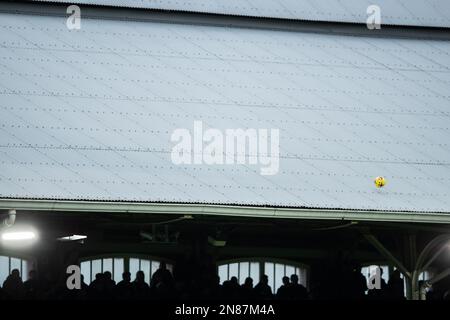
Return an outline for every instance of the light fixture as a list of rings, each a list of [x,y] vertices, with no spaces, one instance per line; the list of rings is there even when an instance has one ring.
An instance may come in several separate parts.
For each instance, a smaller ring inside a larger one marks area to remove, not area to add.
[[[77,241],[86,239],[88,237],[85,235],[70,235],[72,236],[61,237],[56,240],[63,241]]]
[[[15,209],[10,209],[8,212],[8,216],[0,222],[0,238],[1,242],[5,247],[18,248],[22,247],[26,247],[33,244],[38,238],[38,234],[32,226],[17,224],[16,219],[17,214]]]
[[[226,244],[226,240],[221,240],[211,236],[208,236],[208,243],[213,246],[218,247],[224,247]]]
[[[146,232],[142,231],[139,233],[141,237],[147,240],[152,241],[154,240],[153,234]]]
[[[34,232],[30,231],[8,231],[10,232],[6,232],[2,233],[1,237],[3,241],[17,241],[32,240],[36,239],[36,235]]]

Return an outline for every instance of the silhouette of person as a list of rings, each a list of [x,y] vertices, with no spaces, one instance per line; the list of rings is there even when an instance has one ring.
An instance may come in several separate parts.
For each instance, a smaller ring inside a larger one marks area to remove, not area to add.
[[[78,290],[78,293],[76,298],[79,300],[85,300],[88,298],[88,294],[89,286],[85,283],[84,279],[84,275],[82,273],[80,276],[80,290]]]
[[[375,288],[368,291],[368,298],[370,298],[372,300],[377,300],[381,299],[386,298],[387,292],[387,285],[385,281],[382,277],[383,273],[383,269],[378,267],[380,279],[380,289]]]
[[[18,269],[13,269],[10,274],[4,282],[3,285],[3,291],[7,298],[17,300],[24,299],[25,295],[25,289]]]
[[[229,299],[235,299],[239,297],[240,293],[240,285],[239,285],[237,277],[233,276],[228,281],[224,281],[223,286],[223,288],[224,296],[228,298]]]
[[[296,274],[292,274],[290,278],[291,282],[291,283],[288,288],[289,288],[289,293],[292,298],[292,299],[299,300],[304,300],[308,299],[308,294],[306,289],[303,285],[299,283],[299,279],[297,275]]]
[[[82,273],[80,276],[80,281],[81,289],[86,289],[87,291],[88,286],[85,281],[84,275]]]
[[[28,280],[24,281],[25,298],[31,300],[37,299],[38,295],[39,287],[39,283],[37,278],[37,274],[35,270],[30,270],[28,276]]]
[[[367,281],[363,274],[361,273],[361,269],[362,269],[360,265],[355,265],[350,275],[348,286],[349,292],[349,298],[352,299],[364,299],[365,297],[365,293],[367,290]]]
[[[166,281],[164,281],[163,276],[160,272],[159,274],[154,275],[152,278],[152,285],[150,286],[150,290],[153,296],[157,299],[166,299],[170,297],[172,293],[172,289],[171,284],[170,284]]]
[[[116,283],[115,282],[112,278],[112,275],[110,271],[105,271],[103,274],[103,281],[105,298],[110,299],[112,299],[114,296]]]
[[[401,279],[400,271],[397,269],[393,271],[393,272],[390,276],[390,278],[387,285],[387,289],[389,294],[389,298],[396,300],[401,300],[405,299],[404,290],[404,282],[402,278]]]
[[[235,295],[240,291],[240,287],[239,285],[238,278],[235,276],[233,276],[232,278],[231,276],[230,283],[235,293]]]
[[[167,268],[165,262],[160,262],[160,265],[157,271],[156,270],[151,279],[150,285],[151,291],[155,294],[157,298],[161,298],[162,299],[170,297],[172,295],[175,288],[175,283],[173,277],[171,273]]]
[[[241,287],[241,289],[242,297],[245,299],[253,299],[254,297],[254,293],[253,280],[251,277],[247,277]]]
[[[133,292],[133,298],[138,299],[146,299],[149,297],[150,289],[149,285],[146,283],[145,279],[145,275],[143,271],[139,271],[136,273],[136,277],[132,284]]]
[[[290,298],[290,291],[289,293],[290,282],[289,277],[285,276],[282,279],[283,284],[281,285],[277,291],[276,296],[277,298],[281,300],[285,300]]]
[[[90,299],[95,299],[93,300],[99,299],[103,299],[105,298],[104,294],[105,290],[104,279],[104,275],[101,273],[97,273],[94,280],[93,280],[89,286],[88,291],[88,295]]]
[[[133,289],[131,281],[131,273],[127,271],[122,273],[122,279],[116,286],[116,297],[119,299],[124,300],[131,299],[133,295]]]
[[[272,297],[272,290],[270,286],[268,284],[268,276],[266,275],[262,275],[262,276],[259,283],[254,287],[254,292],[256,297],[260,299],[271,299]]]
[[[222,285],[222,289],[224,297],[229,297],[231,294],[230,285],[230,281],[228,280],[224,280],[226,281],[223,281]]]

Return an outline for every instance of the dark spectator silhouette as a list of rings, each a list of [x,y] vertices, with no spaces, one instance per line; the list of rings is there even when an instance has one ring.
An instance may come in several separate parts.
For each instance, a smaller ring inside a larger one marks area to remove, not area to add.
[[[4,294],[7,298],[8,299],[20,300],[25,298],[25,289],[18,269],[13,269],[10,274],[4,282],[3,284],[3,288]]]
[[[85,281],[84,275],[82,274],[81,273],[80,278],[81,289],[86,289],[87,291],[88,286]]]
[[[271,299],[272,297],[272,290],[271,288],[268,284],[268,276],[266,275],[262,275],[260,282],[256,285],[254,289],[255,297],[259,299]]]
[[[152,277],[152,285],[150,286],[150,290],[153,296],[157,299],[167,299],[171,297],[173,292],[172,290],[173,288],[171,283],[164,281],[162,274],[156,274],[155,272],[156,275]]]
[[[105,290],[104,279],[104,275],[101,273],[97,273],[95,277],[95,281],[94,279],[89,286],[88,291],[88,296],[89,298],[94,300],[103,299],[105,298],[104,294]]]
[[[171,273],[167,268],[165,262],[161,262],[159,267],[157,271],[156,270],[151,279],[150,286],[151,291],[154,297],[158,299],[166,299],[171,298],[174,294],[175,287],[175,283],[173,277]]]
[[[52,299],[61,300],[76,300],[78,299],[79,291],[78,289],[69,289],[68,285],[67,284],[69,280],[70,275],[68,274],[62,274],[59,279],[56,286],[55,290],[53,293]]]
[[[234,276],[229,279],[231,280],[224,281],[223,286],[223,290],[224,296],[228,297],[230,299],[236,299],[240,297],[240,292],[241,290],[237,277]]]
[[[37,274],[35,270],[30,270],[29,273],[28,280],[25,281],[23,285],[24,285],[25,295],[25,299],[32,300],[37,299],[39,295],[39,282],[37,278]]]
[[[388,282],[387,287],[388,294],[390,299],[399,300],[403,300],[405,299],[404,292],[404,282],[402,278],[401,279],[400,271],[397,269],[393,271],[393,272],[390,276],[390,278]]]
[[[151,282],[150,282],[152,287],[153,287],[157,284],[153,282],[162,282],[166,285],[172,287],[174,286],[174,281],[173,277],[171,273],[167,268],[165,262],[161,262],[159,268],[155,272],[152,277]]]
[[[146,283],[145,279],[145,275],[143,271],[139,271],[136,273],[136,277],[132,284],[133,294],[133,298],[136,299],[144,299],[149,298],[150,294],[150,288],[148,284]]]
[[[116,282],[112,279],[112,275],[110,271],[105,271],[103,274],[103,281],[105,298],[107,299],[111,299],[114,297],[115,293]]]
[[[290,282],[289,277],[285,276],[282,279],[283,284],[280,287],[277,291],[276,295],[277,299],[284,300],[291,299],[289,290]]]
[[[129,272],[123,272],[122,275],[122,279],[116,286],[116,293],[115,295],[118,299],[125,300],[131,299],[133,295],[133,289],[131,281],[131,273]]]
[[[85,283],[84,278],[84,277],[81,273],[80,278],[80,290],[78,290],[77,299],[80,300],[85,300],[88,298],[88,294],[89,286]]]
[[[137,271],[135,280],[131,283],[131,274],[127,272],[122,273],[122,280],[116,285],[110,272],[99,273],[88,287],[81,274],[81,289],[70,290],[67,285],[69,275],[64,272],[58,273],[47,270],[40,276],[34,271],[30,271],[28,280],[23,283],[18,270],[14,269],[5,281],[0,289],[0,300],[7,299],[40,299],[73,300],[148,299],[195,299],[268,300],[273,298],[272,292],[267,275],[262,275],[259,283],[254,287],[252,277],[247,277],[241,286],[235,275],[220,285],[220,279],[214,270],[205,269],[200,273],[192,275],[190,279],[181,280],[174,278],[163,264],[159,269],[152,275],[152,286],[148,285],[143,271]],[[404,299],[404,283],[399,271],[395,270],[390,276],[388,284],[382,278],[382,268],[379,272],[381,288],[369,290],[368,295],[364,294],[367,287],[366,279],[361,273],[361,266],[349,264],[341,270],[343,290],[333,291],[329,284],[322,284],[327,281],[326,273],[314,283],[310,294],[300,282],[297,275],[293,274],[289,279],[286,275],[282,279],[283,283],[276,292],[276,300],[331,299],[371,299],[375,300],[388,299]],[[441,282],[431,287],[425,280],[418,283],[427,289],[425,299],[439,300],[450,299],[449,287],[448,282]],[[425,290],[420,297],[425,298]]]
[[[387,289],[387,285],[385,281],[382,277],[383,273],[383,269],[381,268],[379,268],[380,278],[380,287],[379,289],[375,288],[369,290],[367,295],[370,300],[380,300],[386,298],[388,295]]]
[[[241,295],[243,299],[252,299],[255,297],[254,293],[253,280],[251,277],[247,277],[241,287]]]
[[[308,295],[307,290],[303,285],[299,283],[299,279],[297,275],[296,274],[292,274],[290,278],[291,282],[289,286],[289,294],[291,295],[292,299],[299,300],[304,300],[308,299]]]
[[[365,293],[367,290],[367,281],[363,274],[361,272],[361,266],[359,265],[355,265],[352,271],[348,280],[348,291],[348,296],[351,300],[352,299],[360,300],[365,298]]]

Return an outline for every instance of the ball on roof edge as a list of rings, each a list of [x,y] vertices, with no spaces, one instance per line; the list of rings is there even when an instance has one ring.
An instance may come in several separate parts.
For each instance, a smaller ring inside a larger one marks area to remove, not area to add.
[[[384,177],[380,176],[379,176],[375,178],[374,182],[377,188],[380,188],[386,185],[386,179]]]

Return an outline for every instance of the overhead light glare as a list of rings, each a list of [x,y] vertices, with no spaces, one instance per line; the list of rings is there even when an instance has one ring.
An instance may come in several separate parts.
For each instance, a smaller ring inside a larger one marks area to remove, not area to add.
[[[23,231],[21,232],[3,232],[1,236],[2,240],[7,241],[15,241],[32,240],[36,239],[36,235],[34,232],[30,231]]]

